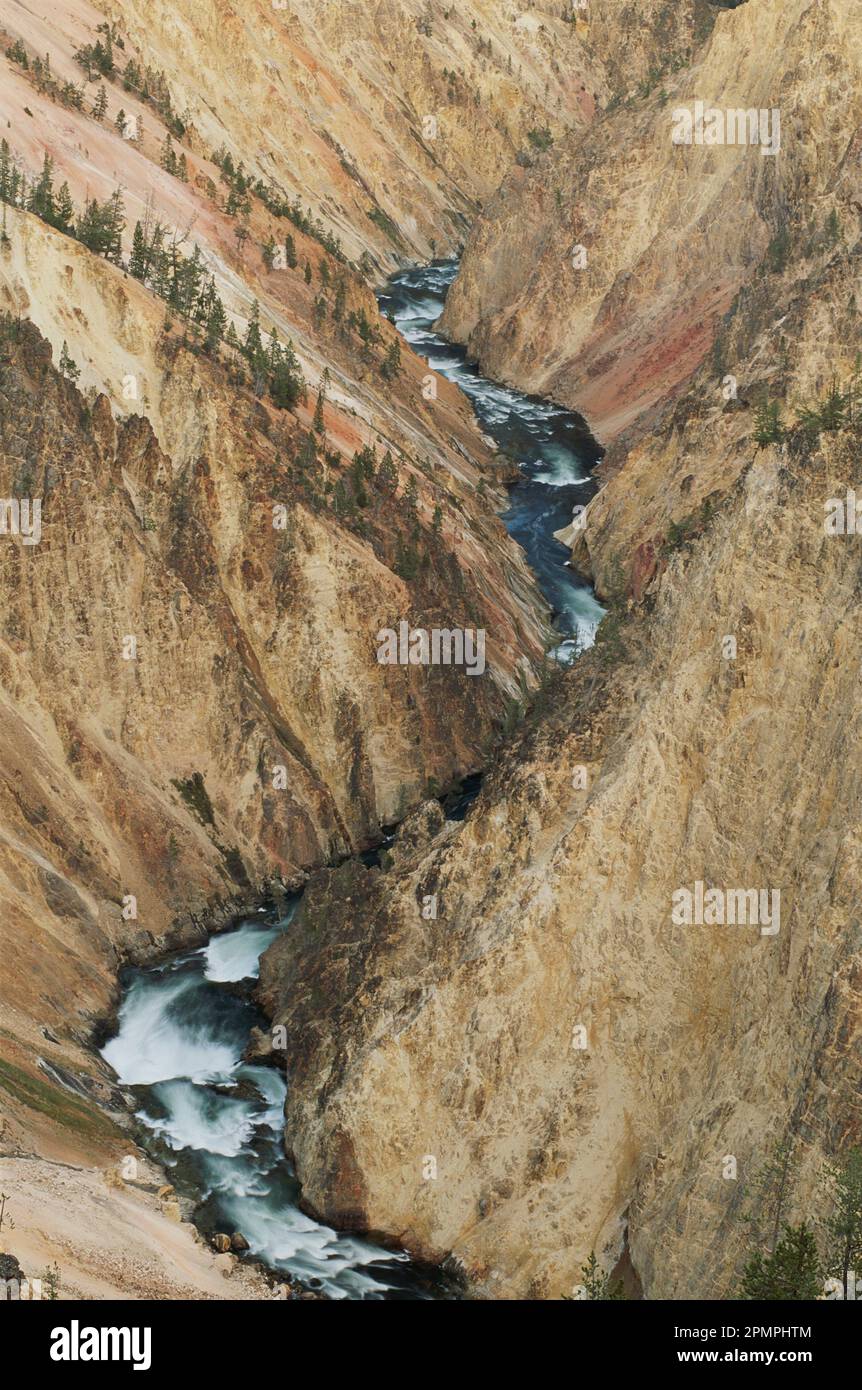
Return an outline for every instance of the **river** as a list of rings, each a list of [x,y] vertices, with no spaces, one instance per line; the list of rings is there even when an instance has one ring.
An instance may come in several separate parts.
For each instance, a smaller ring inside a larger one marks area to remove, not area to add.
[[[391,319],[409,344],[435,371],[458,385],[470,400],[483,432],[493,440],[501,453],[518,464],[521,477],[510,493],[510,505],[501,518],[512,536],[521,544],[551,608],[562,639],[555,652],[559,659],[568,660],[594,641],[596,628],[604,613],[590,588],[567,568],[568,551],[553,535],[571,522],[575,505],[585,505],[597,489],[591,473],[602,452],[581,417],[563,407],[491,382],[468,362],[466,352],[434,332],[434,324],[443,309],[446,293],[457,271],[457,260],[443,260],[393,276],[378,297],[381,311]]]
[[[404,1252],[384,1250],[360,1237],[335,1231],[305,1215],[298,1206],[299,1186],[283,1151],[284,1077],[278,1070],[242,1061],[252,1027],[266,1027],[251,997],[261,954],[289,925],[295,903],[280,919],[263,912],[188,952],[153,967],[124,971],[117,1034],[103,1048],[103,1056],[135,1098],[142,1144],[172,1176],[178,1190],[197,1196],[196,1222],[204,1232],[242,1232],[253,1255],[275,1271],[333,1299],[436,1299],[456,1296],[443,1278],[414,1264]],[[563,408],[500,386],[482,377],[466,360],[465,354],[432,331],[458,265],[447,260],[394,276],[379,297],[382,311],[394,319],[406,340],[440,373],[456,382],[469,397],[484,432],[520,466],[522,478],[512,490],[503,523],[523,547],[553,610],[559,639],[555,654],[565,662],[592,641],[603,611],[588,588],[565,567],[567,551],[552,535],[571,520],[573,505],[586,502],[595,490],[589,472],[601,454],[581,418]],[[476,776],[445,804],[449,818],[462,818],[479,787]],[[362,858],[374,862],[374,850]]]

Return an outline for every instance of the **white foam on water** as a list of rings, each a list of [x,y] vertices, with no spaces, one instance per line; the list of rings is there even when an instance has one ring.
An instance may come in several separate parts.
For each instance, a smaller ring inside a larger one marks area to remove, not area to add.
[[[123,1084],[149,1086],[151,1102],[137,1116],[173,1153],[192,1152],[200,1195],[218,1202],[219,1220],[228,1231],[242,1231],[254,1255],[325,1292],[331,1299],[380,1298],[396,1287],[387,1276],[386,1265],[409,1259],[317,1223],[297,1208],[282,1146],[286,1081],[279,1069],[241,1062],[241,1045],[220,985],[257,976],[259,955],[284,929],[291,914],[282,922],[266,928],[252,921],[214,938],[199,951],[132,978],[119,1013],[119,1033],[102,1051]],[[242,1083],[251,1083],[256,1094],[249,1095]]]
[[[597,629],[606,611],[588,588],[573,590],[567,598],[565,605],[565,611],[574,629],[574,637],[560,644],[558,650],[561,654],[559,659],[565,659],[567,664],[581,652],[594,645]]]
[[[200,987],[199,978],[188,973],[172,976],[138,976],[131,983],[120,1008],[118,1034],[102,1050],[102,1055],[115,1071],[122,1085],[147,1085],[182,1077],[196,1081],[217,1080],[230,1075],[237,1062],[231,1043],[221,1039],[202,1023],[183,1022],[181,1006]]]
[[[244,924],[239,929],[213,937],[203,952],[205,978],[215,982],[234,982],[259,976],[259,959],[263,953],[282,932],[282,924],[266,927],[255,924]]]
[[[380,1270],[375,1277],[363,1272],[365,1268],[390,1260],[407,1261],[405,1254],[391,1254],[356,1238],[340,1234],[308,1217],[297,1208],[286,1204],[274,1207],[263,1201],[244,1202],[228,1196],[222,1204],[226,1214],[234,1219],[249,1243],[251,1251],[271,1266],[288,1269],[298,1278],[319,1281],[320,1288],[332,1298],[360,1297],[374,1292],[381,1294],[386,1286],[385,1271]]]
[[[237,1156],[252,1137],[257,1107],[250,1101],[234,1100],[184,1080],[174,1080],[154,1086],[153,1095],[168,1111],[164,1118],[152,1118],[143,1113],[138,1117],[174,1150],[190,1148],[224,1156]]]
[[[536,460],[536,464],[530,471],[530,478],[552,487],[563,487],[587,481],[587,476],[583,471],[582,466],[574,453],[564,445],[548,442],[542,446],[540,457]]]

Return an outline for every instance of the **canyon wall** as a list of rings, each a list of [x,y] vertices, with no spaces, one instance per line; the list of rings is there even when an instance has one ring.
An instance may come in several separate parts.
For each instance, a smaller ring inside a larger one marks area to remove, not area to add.
[[[658,68],[640,90],[607,106],[585,135],[571,133],[527,169],[516,168],[476,221],[443,315],[443,330],[466,345],[487,372],[580,409],[604,444],[651,425],[659,408],[678,396],[707,355],[736,294],[768,257],[788,259],[798,270],[815,231],[837,204],[842,220],[859,221],[849,188],[836,198],[835,180],[859,159],[855,135],[860,120],[860,12],[839,0],[753,0],[717,14],[713,29],[688,66]],[[765,146],[723,143],[674,143],[675,112],[698,101],[718,110],[778,110],[779,153],[764,153]]]
[[[93,115],[103,75],[87,80],[74,51],[96,39],[102,13],[76,0],[41,17],[19,8],[3,11],[3,167],[34,186],[48,156],[55,197],[64,182],[77,214],[118,187],[126,224],[112,262],[11,201],[4,204],[0,256],[0,497],[41,501],[39,542],[25,544],[4,504],[0,649],[0,948],[5,962],[0,1020],[1,1160],[28,1265],[59,1259],[67,1295],[213,1296],[222,1274],[173,1207],[167,1215],[151,1175],[139,1190],[116,1179],[115,1159],[133,1153],[124,1104],[92,1044],[118,996],[118,969],[201,939],[241,909],[302,882],[307,870],[362,849],[417,802],[483,764],[498,739],[508,698],[532,679],[546,642],[548,609],[522,556],[499,521],[510,467],[491,452],[461,394],[440,378],[429,396],[426,367],[378,314],[363,251],[381,266],[455,227],[508,155],[510,135],[484,139],[464,197],[441,171],[425,229],[394,247],[370,192],[333,210],[322,173],[308,198],[333,85],[301,43],[287,43],[273,27],[299,22],[268,5],[128,9],[117,15],[105,113]],[[198,254],[239,343],[258,316],[264,343],[290,344],[306,386],[288,411],[255,382],[237,345],[214,351],[170,296],[130,273],[135,223],[150,229],[159,220],[177,265]],[[379,665],[377,632],[399,624],[485,629],[487,672]],[[278,215],[256,194],[239,215],[210,153],[220,143],[260,179],[273,175],[262,152],[264,119],[277,131],[286,194],[303,193],[302,217]],[[374,92],[344,66],[344,138],[363,135],[368,178],[390,135]],[[171,100],[144,98],[119,75],[129,59],[161,73]],[[314,82],[282,88],[259,75],[278,50],[291,73],[316,68]],[[537,56],[535,108],[523,104],[516,119],[559,120]],[[320,44],[333,26],[309,5],[303,23]],[[430,185],[434,164],[406,133],[403,144]],[[337,159],[341,190],[357,187],[346,144]],[[540,31],[527,30],[518,52],[551,51]],[[283,247],[291,237],[294,263],[262,254],[269,238]],[[223,1296],[260,1296],[258,1282],[237,1280]],[[500,63],[498,100],[513,101],[514,88]],[[249,40],[244,62],[228,39],[232,30]],[[165,168],[171,133],[183,173]],[[381,75],[388,45],[365,56]],[[338,68],[345,39],[337,30],[330,62]],[[406,82],[420,57],[403,49]],[[78,1239],[59,1211],[77,1211]],[[379,7],[384,29],[401,10]],[[33,1236],[38,1210],[54,1214]]]
[[[140,52],[165,75],[174,107],[187,127],[186,146],[205,157],[222,144],[290,196],[298,196],[338,234],[353,259],[366,250],[380,267],[407,255],[423,260],[458,244],[481,201],[492,193],[520,150],[530,148],[529,131],[547,129],[553,134],[586,125],[604,88],[595,88],[581,33],[561,5],[543,0],[520,14],[499,0],[481,0],[459,7],[416,0],[376,0],[371,4],[317,0],[240,0],[182,0],[177,4],[135,0],[124,3],[74,1],[57,7],[56,16],[15,15],[14,29],[39,52],[49,46],[58,71],[79,78],[71,52],[103,16],[120,24],[128,50],[115,54],[122,67],[130,51]],[[145,143],[153,126],[152,109],[127,90],[123,109],[143,121]]]
[[[307,891],[294,935],[273,947],[262,965],[261,1000],[286,1031],[292,1067],[285,1128],[310,1207],[327,1218],[384,1233],[459,1270],[478,1297],[571,1297],[591,1250],[605,1269],[627,1270],[630,1294],[654,1298],[734,1297],[758,1206],[755,1176],[776,1140],[793,1138],[802,1161],[786,1207],[788,1219],[821,1219],[823,1163],[860,1141],[859,784],[851,751],[860,718],[856,536],[827,525],[854,486],[859,454],[859,12],[841,4],[751,1],[717,16],[692,69],[602,114],[583,141],[572,138],[505,182],[474,230],[442,322],[493,373],[582,409],[610,444],[596,497],[561,537],[611,608],[594,648],[557,682],[491,775],[465,824],[441,824],[432,808],[418,814],[385,871],[326,874]],[[756,149],[670,145],[671,109],[696,96],[719,105],[781,107],[782,146],[776,161]],[[700,885],[725,893],[766,889],[780,906],[779,928],[674,921],[674,893]],[[573,239],[591,248],[581,277],[566,262]]]
[[[646,1298],[732,1297],[749,1243],[743,1192],[775,1140],[791,1131],[805,1156],[787,1217],[817,1216],[816,1178],[823,1158],[860,1139],[855,1101],[860,1083],[860,782],[853,751],[861,719],[855,539],[824,534],[824,498],[843,495],[859,457],[857,433],[790,462],[769,448],[750,463],[695,545],[672,556],[652,596],[652,613],[631,619],[562,678],[550,711],[524,733],[489,779],[465,824],[427,822],[388,871],[338,870],[308,888],[294,929],[264,956],[260,996],[276,1022],[285,1024],[290,1069],[285,1132],[310,1208],[330,1220],[386,1233],[422,1255],[452,1259],[479,1297],[571,1297],[591,1249],[608,1270],[627,1252]],[[780,926],[675,924],[672,894],[701,882],[708,889],[767,889],[780,895]]]
[[[12,158],[34,184],[46,153],[77,209],[120,188],[126,223],[113,264],[20,207],[4,206],[0,258],[0,496],[42,498],[40,543],[0,535],[0,951],[0,1177],[11,1186],[22,1259],[63,1263],[65,1291],[92,1297],[262,1296],[264,1285],[205,1252],[147,1167],[137,1188],[119,1178],[115,1160],[132,1151],[123,1101],[92,1051],[123,966],[202,939],[205,928],[361,848],[413,807],[380,871],[349,862],[315,876],[292,929],[263,960],[260,1001],[287,1032],[290,1075],[285,1131],[309,1207],[329,1221],[383,1235],[460,1272],[478,1297],[570,1295],[589,1251],[632,1268],[633,1289],[653,1298],[732,1294],[744,1253],[745,1183],[773,1139],[791,1132],[804,1154],[792,1212],[810,1209],[822,1160],[860,1137],[850,1098],[859,1088],[858,624],[854,538],[824,531],[824,506],[852,485],[860,435],[849,387],[857,371],[860,127],[859,11],[836,0],[750,0],[736,7],[663,1],[516,12],[490,0],[459,9],[389,0],[370,6],[262,2],[101,5],[65,0],[44,16],[5,6],[0,115]],[[580,408],[610,447],[598,495],[564,538],[611,608],[594,651],[540,692],[464,823],[446,823],[433,794],[492,755],[510,697],[535,681],[548,609],[498,517],[510,468],[490,451],[458,391],[428,371],[377,313],[370,281],[405,260],[454,249],[477,218],[442,324],[493,374]],[[213,352],[176,304],[129,272],[134,226],[158,219],[178,257],[198,250],[238,341],[254,323],[292,347],[307,387],[289,410],[277,409],[235,347]],[[378,665],[375,634],[399,621],[487,628],[488,676]],[[781,111],[781,151],[671,143],[673,111],[694,101]],[[780,930],[673,922],[672,894],[695,886],[780,893]],[[93,116],[102,77],[87,81],[74,55],[107,16],[115,28],[105,114]],[[834,377],[846,404],[827,430],[795,423],[822,403]],[[266,192],[231,202],[224,151]],[[147,94],[121,75],[129,59],[156,72]],[[262,253],[291,237],[293,265]],[[397,480],[383,487],[378,465],[389,453]]]

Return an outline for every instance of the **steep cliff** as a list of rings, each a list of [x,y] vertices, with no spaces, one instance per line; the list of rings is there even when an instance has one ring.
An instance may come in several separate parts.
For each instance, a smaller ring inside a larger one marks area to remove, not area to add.
[[[530,674],[545,646],[547,608],[523,559],[499,520],[505,475],[459,393],[441,378],[428,394],[426,368],[378,315],[362,250],[389,264],[396,258],[371,194],[349,200],[323,222],[329,185],[287,207],[313,165],[312,107],[258,79],[278,48],[294,76],[311,58],[271,28],[297,19],[263,4],[202,12],[128,8],[111,31],[115,66],[87,75],[74,54],[100,40],[100,12],[72,2],[41,17],[19,7],[4,15],[2,197],[0,245],[0,454],[2,631],[0,635],[0,948],[4,961],[0,1030],[3,1171],[26,1235],[38,1210],[54,1213],[30,1258],[62,1262],[66,1292],[212,1296],[222,1273],[150,1193],[102,1183],[98,1169],[135,1150],[125,1129],[124,1105],[91,1050],[95,1032],[116,1001],[118,968],[193,941],[263,895],[300,882],[307,870],[360,849],[420,799],[481,765],[498,738],[507,698]],[[487,672],[379,664],[377,632],[397,625],[485,629]],[[436,203],[418,243],[459,219],[512,143],[483,139],[466,198],[420,149],[415,164],[434,185]],[[216,344],[176,291],[191,260],[204,268],[225,315]],[[119,189],[118,241],[100,255],[81,241],[85,207]],[[350,137],[383,121],[374,93],[353,88],[341,118]],[[162,228],[165,274],[135,270],[135,225]],[[277,199],[259,145],[263,118],[277,125],[285,183]],[[289,408],[281,408],[265,375],[285,344],[296,357]],[[219,143],[260,182],[264,196],[226,178],[209,156]],[[74,1239],[58,1212],[67,1207],[84,1226],[97,1206],[111,1212],[90,1244]],[[28,544],[10,503],[41,503],[38,543]],[[241,86],[225,34],[255,35]],[[128,60],[150,69],[146,94],[123,74]],[[242,349],[258,322],[267,357]],[[232,1296],[260,1296],[256,1281],[237,1281]],[[329,17],[304,18],[322,44]],[[63,183],[75,215],[62,232]],[[385,43],[365,55],[383,73]],[[548,44],[530,29],[523,53]],[[389,137],[383,123],[368,172]],[[357,186],[337,156],[342,188]]]
[[[450,249],[462,238],[479,202],[492,192],[520,149],[530,149],[529,132],[584,127],[592,113],[595,95],[581,34],[557,4],[543,1],[516,15],[500,0],[484,0],[458,7],[418,0],[377,0],[372,4],[332,4],[325,0],[183,0],[178,4],[133,0],[121,5],[74,0],[40,17],[21,9],[8,16],[9,32],[40,53],[50,50],[55,71],[66,80],[81,81],[73,53],[105,17],[116,25],[125,47],[113,47],[118,74],[137,56],[163,75],[173,107],[185,128],[184,145],[203,158],[223,144],[249,168],[318,214],[354,259],[366,250],[380,266],[405,256],[427,258],[435,248]],[[146,150],[159,136],[157,115],[136,86],[123,88],[122,107],[129,117],[141,121],[141,143]],[[109,176],[112,166],[94,157],[91,178]]]
[[[678,396],[711,348],[723,317],[759,265],[788,261],[799,274],[813,236],[834,209],[844,224],[859,225],[853,185],[858,155],[855,136],[862,112],[860,11],[837,0],[751,0],[735,9],[716,12],[714,26],[688,66],[671,65],[626,99],[610,102],[585,135],[568,135],[529,170],[515,169],[476,221],[443,317],[444,330],[469,348],[487,372],[581,409],[603,443],[629,429],[646,430],[659,407]],[[764,143],[740,143],[731,143],[725,113],[755,111],[758,141],[764,112]],[[688,144],[673,141],[685,132],[676,112],[687,108],[694,124],[696,100],[704,106],[704,118]],[[710,107],[721,121],[705,121]]]
[[[285,1130],[311,1207],[331,1219],[388,1233],[424,1255],[453,1255],[482,1297],[557,1297],[572,1292],[590,1250],[609,1268],[627,1249],[648,1299],[731,1295],[747,1241],[741,1195],[773,1139],[790,1132],[801,1142],[805,1160],[787,1212],[809,1215],[821,1158],[860,1138],[854,1098],[860,1083],[860,780],[853,751],[861,720],[855,539],[824,534],[824,498],[844,496],[859,452],[856,432],[789,460],[766,449],[749,465],[694,547],[674,554],[660,580],[651,615],[622,625],[561,680],[552,711],[521,737],[489,780],[465,824],[448,823],[384,873],[339,871],[308,888],[298,926],[263,958],[262,999],[286,1030],[290,1075]],[[780,892],[779,926],[675,924],[673,893],[708,888]]]
[[[775,1139],[793,1137],[802,1157],[787,1214],[818,1218],[822,1162],[860,1140],[859,783],[851,750],[859,721],[857,572],[852,493],[859,450],[859,15],[842,4],[749,3],[719,14],[693,69],[603,114],[584,141],[570,141],[509,178],[476,225],[443,320],[491,372],[577,405],[611,442],[596,498],[562,536],[611,607],[594,649],[566,674],[493,772],[464,825],[421,819],[386,872],[327,875],[308,889],[295,936],[278,943],[263,962],[261,1000],[286,1029],[291,1075],[285,1128],[311,1208],[335,1220],[389,1233],[426,1255],[453,1256],[480,1297],[569,1295],[591,1249],[607,1269],[624,1256],[646,1298],[732,1297],[745,1256],[754,1174]],[[781,107],[781,159],[751,149],[671,145],[671,110],[696,96],[719,106]],[[674,895],[701,887],[725,904],[763,890],[781,917],[747,926],[674,921]],[[590,247],[585,270],[570,267],[572,240]]]

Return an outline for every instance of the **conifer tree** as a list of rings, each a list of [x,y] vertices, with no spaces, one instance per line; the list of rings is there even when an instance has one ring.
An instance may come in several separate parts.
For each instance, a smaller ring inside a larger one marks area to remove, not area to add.
[[[217,349],[225,333],[227,318],[223,305],[218,295],[214,294],[209,305],[206,322],[205,348],[211,352]]]
[[[54,225],[62,232],[70,234],[74,220],[74,206],[72,201],[68,183],[64,181],[59,190],[56,200]]]
[[[779,412],[779,405],[777,401],[770,402],[765,397],[758,405],[755,417],[754,439],[757,444],[762,446],[779,442],[783,436],[783,430],[780,423]]]
[[[321,384],[317,397],[313,422],[313,429],[318,433],[325,434],[324,411],[324,390]]]
[[[398,473],[391,452],[387,449],[383,456],[380,466],[377,472],[377,484],[384,493],[393,495],[397,489],[398,483]]]
[[[401,361],[400,342],[396,337],[390,345],[381,368],[381,374],[387,382],[395,379],[401,370]]]
[[[746,1266],[742,1279],[741,1294],[742,1299],[776,1301],[817,1299],[822,1292],[823,1282],[821,1267],[813,1234],[804,1222],[796,1227],[784,1226],[784,1234],[772,1253],[766,1256],[759,1251],[753,1255]]]
[[[170,131],[167,131],[162,147],[160,157],[160,161],[161,167],[171,174],[176,176],[177,168],[177,158],[173,146]]]
[[[28,201],[28,210],[34,213],[49,224],[54,224],[55,210],[53,186],[53,161],[46,151],[43,160],[42,170],[38,179],[33,184]]]
[[[107,91],[103,82],[100,86],[96,100],[91,110],[91,114],[96,121],[101,122],[106,114],[108,103]]]
[[[828,1246],[827,1273],[841,1279],[845,1301],[856,1293],[849,1288],[851,1273],[862,1279],[862,1149],[854,1146],[840,1163],[829,1165],[826,1176],[832,1187],[833,1209],[826,1223]]]
[[[118,187],[104,206],[105,248],[105,256],[116,264],[120,264],[122,251],[122,233],[125,227],[125,215],[122,197],[122,190]]]
[[[66,340],[64,340],[62,345],[59,362],[59,370],[64,377],[73,382],[77,381],[80,375],[80,370],[72,358],[69,352]]]
[[[133,233],[132,249],[129,264],[129,270],[132,275],[142,281],[146,278],[147,268],[147,247],[142,225],[140,221],[136,221]]]

